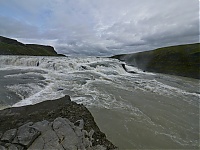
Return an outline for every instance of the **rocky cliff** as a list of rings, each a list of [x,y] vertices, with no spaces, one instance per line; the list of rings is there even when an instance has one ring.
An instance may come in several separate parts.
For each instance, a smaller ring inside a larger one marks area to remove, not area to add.
[[[13,39],[8,38],[1,36],[0,37],[0,55],[23,55],[40,56],[65,56],[61,54],[57,54],[57,53],[52,46],[39,45],[35,44],[24,44]]]
[[[135,66],[145,71],[146,71],[169,74],[187,77],[193,78],[200,79],[200,43],[195,43],[197,44],[191,44],[174,46],[161,48],[155,50],[136,53],[132,54],[128,54],[116,55],[112,57],[120,60],[125,62],[130,65]]]
[[[9,108],[0,111],[0,149],[31,149],[33,150],[38,149],[42,150],[43,149],[47,150],[52,149],[66,149],[73,150],[77,149],[84,150],[98,150],[114,149],[116,148],[111,142],[107,140],[105,134],[101,132],[95,122],[93,117],[86,107],[83,106],[71,101],[69,95],[64,97],[56,100],[47,101],[37,104],[33,105],[14,108]]]

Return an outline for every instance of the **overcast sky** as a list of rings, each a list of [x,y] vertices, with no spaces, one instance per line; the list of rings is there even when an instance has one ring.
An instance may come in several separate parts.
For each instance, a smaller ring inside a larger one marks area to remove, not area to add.
[[[57,52],[69,55],[109,56],[114,54],[129,53],[154,49],[155,48],[173,45],[199,42],[199,0],[0,0],[0,35],[16,39],[19,41],[26,43],[36,43],[40,44],[51,45],[55,47]]]

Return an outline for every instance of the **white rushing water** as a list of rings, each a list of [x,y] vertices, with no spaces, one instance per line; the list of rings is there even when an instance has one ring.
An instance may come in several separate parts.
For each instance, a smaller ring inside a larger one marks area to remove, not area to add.
[[[0,79],[1,83],[0,98],[0,107],[3,108],[11,106],[14,107],[33,104],[46,100],[53,100],[70,94],[72,101],[84,104],[91,111],[102,131],[106,133],[109,139],[116,145],[122,149],[129,148],[174,148],[178,149],[187,148],[197,148],[199,144],[199,100],[200,96],[199,85],[199,80],[173,76],[144,72],[137,68],[131,66],[125,65],[127,70],[136,72],[137,74],[127,73],[122,66],[123,62],[114,59],[90,57],[47,57],[13,56],[0,56]]]

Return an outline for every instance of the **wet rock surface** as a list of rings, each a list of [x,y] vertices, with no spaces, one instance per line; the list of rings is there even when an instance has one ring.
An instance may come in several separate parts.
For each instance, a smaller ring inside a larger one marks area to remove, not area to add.
[[[15,150],[19,150],[28,149],[33,150],[38,149],[42,150],[43,149],[50,150],[48,149],[71,150],[99,150],[114,149],[116,148],[111,142],[107,140],[105,134],[100,131],[93,118],[90,112],[82,105],[77,104],[70,100],[69,96],[66,96],[60,99],[51,101],[47,101],[37,104],[29,106],[25,106],[16,108],[10,108],[0,111],[0,150],[8,149]]]

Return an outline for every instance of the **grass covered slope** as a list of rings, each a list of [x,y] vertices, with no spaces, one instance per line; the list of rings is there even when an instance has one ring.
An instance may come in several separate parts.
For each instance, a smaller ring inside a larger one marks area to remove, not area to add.
[[[23,55],[40,56],[59,56],[56,51],[55,51],[53,47],[49,46],[40,45],[32,44],[25,44],[21,43],[16,40],[7,38],[2,36],[0,36],[0,55]]]
[[[131,54],[125,54],[113,56],[112,58],[116,58],[120,60],[124,61],[128,64],[132,65],[147,71],[162,73],[175,75],[188,77],[200,79],[200,43],[194,44],[180,45],[161,48],[160,48],[150,51],[142,52]]]

